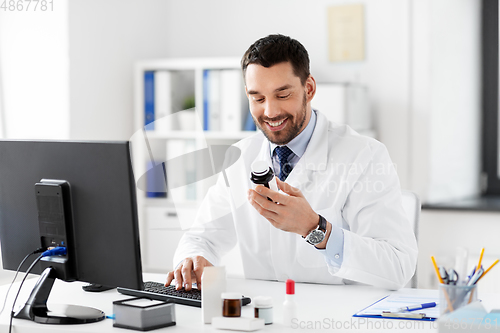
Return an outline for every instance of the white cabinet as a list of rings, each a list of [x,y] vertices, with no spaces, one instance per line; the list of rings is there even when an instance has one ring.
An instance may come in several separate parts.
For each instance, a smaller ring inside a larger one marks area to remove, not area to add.
[[[138,210],[144,271],[166,272],[172,268],[172,257],[179,240],[184,232],[194,221],[196,210],[209,187],[215,183],[218,174],[213,169],[214,164],[212,150],[214,146],[228,146],[254,133],[255,129],[244,131],[245,127],[254,123],[249,119],[248,103],[245,96],[239,58],[219,58],[187,59],[163,59],[142,61],[137,63],[134,70],[134,111],[136,131],[131,139],[134,174],[137,181],[137,192]],[[160,195],[167,189],[166,198]]]

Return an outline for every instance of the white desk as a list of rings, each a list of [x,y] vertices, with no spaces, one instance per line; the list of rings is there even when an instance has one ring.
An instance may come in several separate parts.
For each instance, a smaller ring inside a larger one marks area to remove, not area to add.
[[[383,297],[394,292],[367,286],[354,286],[303,284],[296,284],[296,298],[299,305],[297,326],[286,329],[282,324],[282,304],[284,300],[285,288],[284,283],[278,282],[238,279],[227,279],[227,290],[238,292],[251,297],[262,295],[274,297],[274,322],[258,332],[282,332],[286,331],[293,332],[302,331],[299,326],[303,328],[312,327],[321,328],[326,331],[377,332],[399,332],[404,331],[437,332],[437,323],[401,320],[381,319],[353,318],[353,314]],[[56,280],[48,303],[58,303],[83,305],[98,308],[108,315],[112,314],[112,301],[130,298],[113,290],[97,293],[85,293],[81,288],[84,283],[68,283]],[[45,325],[24,320],[14,319],[13,333],[35,332],[39,333],[68,332],[133,332],[129,330],[113,328],[111,318],[97,323],[78,325]],[[218,332],[229,332],[214,329],[211,325],[202,324],[200,308],[176,305],[176,326],[156,330],[153,332],[190,332],[195,331]],[[8,314],[17,290],[16,284],[11,291],[8,299],[6,308],[0,317],[0,332],[8,332],[9,319]],[[23,304],[37,279],[30,279],[26,281],[17,304]],[[500,307],[500,295],[496,294],[483,295],[479,289],[480,298],[486,303],[493,306]],[[408,293],[422,295],[437,295],[437,290],[402,289],[397,293]],[[166,275],[154,274],[145,274],[145,280],[164,281]],[[253,317],[253,306],[249,305],[242,308],[242,316]],[[4,300],[8,285],[0,286],[0,301]]]

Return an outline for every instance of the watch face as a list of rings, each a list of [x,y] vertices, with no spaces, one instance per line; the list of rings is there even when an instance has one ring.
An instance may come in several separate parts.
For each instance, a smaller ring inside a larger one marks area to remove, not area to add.
[[[308,239],[310,243],[314,244],[314,245],[318,244],[322,242],[325,236],[325,233],[320,230],[313,230],[309,235]]]

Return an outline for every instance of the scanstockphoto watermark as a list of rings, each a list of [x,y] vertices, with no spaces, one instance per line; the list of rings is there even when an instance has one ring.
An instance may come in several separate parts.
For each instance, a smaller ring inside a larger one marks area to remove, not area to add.
[[[291,329],[326,330],[358,330],[362,331],[369,330],[413,330],[417,329],[424,330],[434,330],[438,328],[438,324],[434,321],[417,321],[376,319],[360,318],[351,318],[348,320],[336,320],[333,318],[325,318],[321,320],[313,320],[309,321],[301,320],[297,318],[293,318],[291,322]]]

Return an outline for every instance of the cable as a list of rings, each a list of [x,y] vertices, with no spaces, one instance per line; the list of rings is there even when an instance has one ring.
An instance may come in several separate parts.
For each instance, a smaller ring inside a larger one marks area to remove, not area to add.
[[[46,249],[42,247],[41,247],[36,250],[25,256],[25,258],[23,259],[18,267],[14,277],[7,291],[3,304],[2,308],[0,311],[0,315],[2,314],[5,308],[6,302],[10,291],[15,281],[22,266],[29,257],[34,254],[43,252]]]
[[[33,268],[42,258],[42,257],[60,255],[66,255],[67,251],[66,247],[55,247],[57,248],[52,248],[46,251],[45,248],[39,248],[27,256],[25,258],[19,267],[18,272],[20,268],[25,259],[27,259],[31,254],[44,252],[34,260],[27,270],[25,275],[22,280],[15,298],[13,302],[11,312],[10,314],[9,333],[11,333],[14,310],[15,304],[19,295],[23,285],[27,277]],[[10,286],[9,289],[10,291]]]
[[[62,255],[66,255],[67,253],[67,248],[65,247],[54,247],[56,248],[51,248],[43,252],[41,256],[44,257],[49,256]]]
[[[9,333],[13,332],[12,331],[12,320],[14,317],[14,308],[16,304],[17,299],[19,296],[20,291],[21,293],[21,289],[23,286],[24,282],[35,265],[39,262],[42,257],[49,255],[56,255],[54,254],[45,254],[52,250],[47,250],[36,258],[30,266],[26,272],[20,286],[19,285],[19,290],[17,291],[16,298],[14,298],[14,302],[12,304],[12,308],[10,312],[10,314]],[[35,253],[40,253],[38,252],[37,252]]]
[[[20,293],[22,287],[26,279],[33,268],[41,259],[43,255],[44,254],[42,254],[35,259],[26,272],[26,273],[21,283],[13,303],[11,311],[10,316],[9,333],[11,333],[13,316],[14,314],[14,310],[15,304]]]

